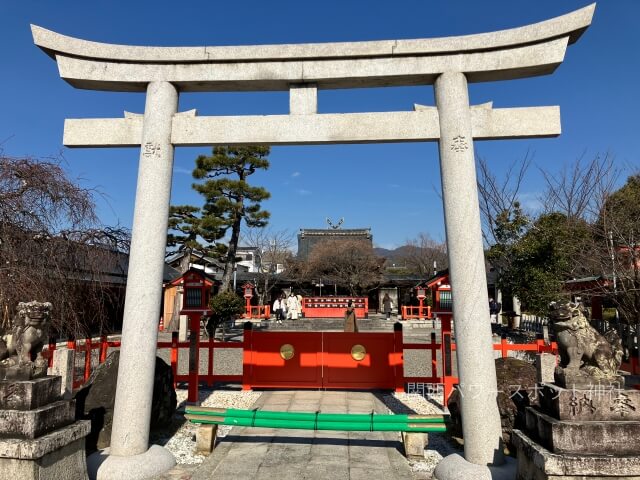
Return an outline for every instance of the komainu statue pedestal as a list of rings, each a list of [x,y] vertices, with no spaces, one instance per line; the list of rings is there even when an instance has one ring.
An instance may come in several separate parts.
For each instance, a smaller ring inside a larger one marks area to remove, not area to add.
[[[550,315],[558,342],[560,362],[554,373],[554,383],[538,383],[539,407],[526,407],[526,431],[513,430],[512,440],[518,452],[518,480],[640,479],[640,403],[640,391],[624,387],[624,378],[618,371],[622,355],[621,341],[613,331],[601,336],[589,323],[579,305],[571,303],[563,304],[551,303]]]
[[[0,470],[2,478],[18,480],[29,479],[50,479],[83,480],[87,478],[84,440],[90,430],[90,421],[75,421],[75,400],[60,400],[61,376],[47,376],[29,380],[0,380]]]
[[[513,441],[518,453],[518,480],[567,479],[640,479],[640,394],[639,390],[620,388],[616,385],[597,384],[591,388],[569,389],[551,384],[542,384],[539,392],[541,408],[527,407],[526,432],[514,430]]]

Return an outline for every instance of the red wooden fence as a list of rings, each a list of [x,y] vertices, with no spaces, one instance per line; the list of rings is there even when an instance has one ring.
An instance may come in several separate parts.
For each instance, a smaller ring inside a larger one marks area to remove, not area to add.
[[[177,332],[173,332],[171,341],[160,341],[157,345],[158,349],[170,349],[170,361],[175,383],[184,382],[188,384],[189,401],[198,401],[198,386],[202,383],[210,386],[217,382],[229,382],[242,384],[244,389],[271,387],[282,387],[286,383],[288,388],[376,388],[375,371],[381,368],[371,356],[350,373],[347,369],[356,367],[344,364],[346,357],[326,352],[335,360],[319,359],[313,366],[307,365],[306,375],[316,375],[315,369],[334,368],[335,372],[326,372],[327,380],[318,384],[318,379],[304,381],[299,375],[286,369],[284,363],[273,364],[273,356],[266,358],[265,342],[273,340],[279,345],[287,342],[287,335],[296,338],[302,336],[302,332],[253,332],[247,322],[243,342],[201,341],[199,334],[195,336],[196,341],[179,342]],[[344,334],[340,332],[324,332],[325,335],[343,336],[350,335],[373,341],[375,335],[390,337],[390,342],[380,339],[389,351],[384,354],[382,362],[388,362],[389,374],[383,367],[384,381],[377,388],[393,388],[397,391],[403,391],[406,383],[442,384],[446,401],[459,379],[453,375],[452,352],[456,350],[456,345],[451,341],[450,320],[444,319],[440,339],[436,339],[436,334],[432,332],[429,343],[407,343],[403,341],[401,324],[397,323],[393,333]],[[67,341],[67,348],[84,354],[84,362],[76,366],[76,375],[73,382],[74,388],[79,388],[90,378],[92,366],[92,352],[98,351],[98,363],[103,363],[106,359],[109,348],[119,348],[122,342],[102,336],[97,339],[71,340]],[[237,348],[243,349],[243,375],[221,375],[214,372],[214,349]],[[404,377],[402,354],[403,350],[431,350],[430,376]],[[557,353],[557,346],[554,342],[549,345],[540,340],[527,344],[510,344],[504,338],[492,347],[505,359],[511,351],[529,351],[535,353]],[[190,364],[189,373],[177,374],[180,350],[194,349],[199,353],[200,349],[207,349],[207,373],[199,374],[199,361]],[[49,343],[49,351],[42,352],[52,363],[53,352],[57,347],[52,338]],[[638,360],[634,357],[626,369],[638,374]],[[314,336],[322,338],[323,332],[304,332],[310,339]],[[437,351],[440,351],[442,367],[438,374]],[[355,382],[349,375],[366,375]],[[372,347],[370,354],[378,347]],[[291,372],[291,379],[286,379]]]

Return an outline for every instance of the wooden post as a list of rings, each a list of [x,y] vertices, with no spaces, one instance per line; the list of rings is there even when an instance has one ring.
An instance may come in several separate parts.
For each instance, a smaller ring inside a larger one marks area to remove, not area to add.
[[[215,335],[214,338],[209,338],[207,343],[208,347],[208,363],[207,368],[208,366],[207,385],[212,386],[214,382],[214,357]]]
[[[85,356],[84,375],[84,379],[83,377],[84,382],[87,382],[90,376],[91,372],[91,362],[92,346],[92,342],[89,336],[85,341]]]
[[[199,312],[191,312],[188,314],[190,321],[190,338],[188,386],[188,401],[190,402],[197,403],[199,398],[198,394],[199,384],[199,364],[200,330],[200,325]]]
[[[394,360],[395,392],[405,392],[404,383],[404,368],[403,355],[404,351],[403,328],[401,322],[395,322],[393,330],[394,334]]]
[[[432,332],[430,336],[431,338],[430,348],[431,352],[431,377],[434,378],[437,376],[437,356],[436,351],[437,353],[436,333]]]
[[[48,368],[52,368],[53,366],[53,360],[54,352],[56,349],[56,337],[52,336],[49,336],[48,343],[49,356],[48,359]]]
[[[451,318],[448,316],[444,316],[441,321],[441,350],[443,369],[442,375],[443,391],[443,402],[446,406],[448,403],[448,399],[452,392],[453,388],[452,358],[451,341]]]
[[[243,341],[243,367],[242,390],[251,390],[252,384],[252,337],[253,331],[251,322],[244,322]]]
[[[249,297],[245,296],[246,306],[245,304],[246,317],[244,318],[248,318],[251,319],[252,317],[251,307],[250,303],[251,297]]]
[[[107,357],[108,351],[108,340],[106,335],[102,335],[100,338],[99,362],[101,364],[105,362]]]
[[[501,357],[503,358],[508,358],[507,339],[505,334],[503,334],[501,340],[500,348],[501,352]]]
[[[178,372],[178,338],[179,332],[172,331],[171,339],[170,360],[170,364],[172,372],[173,378],[173,385],[175,390],[177,384],[177,380],[176,380]]]

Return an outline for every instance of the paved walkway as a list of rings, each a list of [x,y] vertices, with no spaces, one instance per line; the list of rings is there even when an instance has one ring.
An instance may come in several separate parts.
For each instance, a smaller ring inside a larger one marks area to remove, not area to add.
[[[257,428],[242,428],[234,427],[226,437],[221,438],[214,451],[194,473],[193,480],[217,479],[258,480],[306,479],[313,480],[345,480],[349,479],[378,480],[412,479],[411,471],[403,454],[403,448],[399,432],[357,432],[315,431]],[[313,412],[318,411],[340,413],[387,413],[387,408],[370,392],[318,391],[266,391],[254,406],[268,410]]]

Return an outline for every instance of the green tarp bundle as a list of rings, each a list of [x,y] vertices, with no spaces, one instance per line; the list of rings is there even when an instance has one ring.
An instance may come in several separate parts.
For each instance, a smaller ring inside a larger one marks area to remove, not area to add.
[[[195,423],[202,423],[232,425],[251,427],[277,428],[317,430],[366,431],[442,432],[446,431],[446,417],[442,415],[409,415],[375,414],[310,413],[255,410],[225,409],[189,406],[186,410],[186,418]]]

